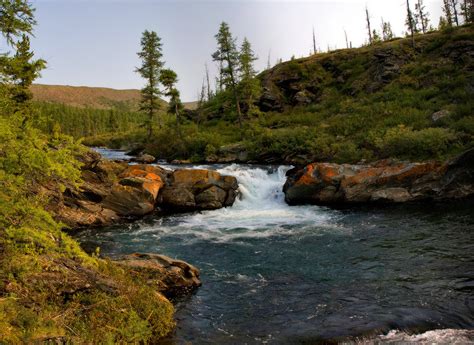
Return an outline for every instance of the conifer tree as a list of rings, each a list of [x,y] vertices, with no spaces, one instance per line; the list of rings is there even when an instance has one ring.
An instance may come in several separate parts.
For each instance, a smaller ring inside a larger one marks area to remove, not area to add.
[[[394,36],[390,22],[385,22],[382,17],[382,37],[383,41],[388,41],[394,38]]]
[[[25,33],[17,43],[15,43],[16,51],[15,55],[11,58],[7,68],[7,73],[9,76],[11,84],[10,93],[12,99],[15,103],[19,111],[23,107],[28,107],[29,103],[32,98],[32,94],[30,87],[35,79],[39,76],[40,71],[46,67],[46,63],[43,59],[33,60],[34,54],[30,48],[30,39]],[[28,119],[25,116],[25,121]]]
[[[458,6],[458,0],[451,0],[452,10],[454,22],[456,23],[456,26],[459,26],[459,21],[457,8]]]
[[[160,107],[160,94],[159,86],[160,74],[163,67],[162,54],[162,47],[161,40],[155,32],[146,30],[142,35],[141,44],[142,50],[137,53],[142,61],[142,66],[135,70],[147,81],[146,85],[141,91],[141,95],[140,110],[147,115],[147,119],[144,125],[147,130],[148,139],[150,139],[153,133],[153,124],[157,113]],[[161,121],[159,120],[159,125],[161,128]]]
[[[179,135],[181,136],[180,125],[180,114],[183,107],[182,103],[180,99],[180,92],[176,88],[176,84],[178,81],[177,74],[173,70],[169,69],[162,69],[160,76],[160,81],[165,89],[165,96],[169,97],[169,104],[168,113],[174,114],[176,117],[177,130]]]
[[[211,100],[213,95],[212,94],[210,82],[209,70],[206,62],[205,64],[205,68],[206,80],[207,86],[206,84],[207,92],[207,100],[209,101]]]
[[[0,25],[2,34],[6,40],[8,45],[12,46],[15,42],[15,39],[24,35],[32,33],[32,29],[36,22],[34,18],[34,9],[29,5],[27,1],[17,0],[0,0]]]
[[[369,38],[369,44],[372,44],[373,42],[373,40],[371,26],[370,18],[369,14],[368,7],[366,7],[366,16],[367,26]]]
[[[239,67],[240,77],[239,92],[241,96],[242,100],[246,106],[247,114],[250,114],[255,111],[253,102],[260,96],[261,92],[261,88],[259,80],[256,77],[256,72],[252,63],[257,60],[257,58],[252,50],[250,42],[244,37],[239,56]]]
[[[451,7],[451,0],[443,0],[443,7],[444,17],[446,24],[447,27],[452,27],[453,25],[453,17]],[[442,23],[440,20],[440,27],[445,23]]]
[[[239,123],[242,136],[242,114],[240,106],[240,100],[237,88],[238,82],[237,75],[239,64],[239,54],[236,47],[236,39],[232,36],[228,23],[222,22],[220,26],[219,31],[215,36],[217,41],[218,49],[212,56],[215,61],[222,63],[220,72],[223,80],[223,85],[231,92],[233,96]]]
[[[372,34],[372,38],[373,44],[378,43],[379,43],[383,40],[382,39],[380,35],[377,31],[377,30],[374,29]]]
[[[408,33],[411,37],[413,49],[415,46],[415,41],[414,36],[416,31],[413,13],[410,8],[410,5],[409,0],[406,0],[407,9],[407,13],[406,24],[408,29]]]
[[[429,14],[430,13],[426,12],[423,0],[417,0],[417,4],[416,2],[415,7],[416,14],[415,12],[415,17],[421,26],[422,31],[424,34],[428,31],[429,25],[429,17],[428,19]]]
[[[474,20],[474,1],[472,0],[463,0],[463,2],[461,6],[462,14],[464,18],[464,22],[467,23],[472,23]]]
[[[317,52],[316,42],[315,33],[314,26],[313,29],[312,35],[313,43],[313,54],[316,54]]]

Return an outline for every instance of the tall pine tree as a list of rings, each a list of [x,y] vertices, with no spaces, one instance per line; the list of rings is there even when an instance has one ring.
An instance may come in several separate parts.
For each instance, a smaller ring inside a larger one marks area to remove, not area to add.
[[[232,36],[228,23],[222,22],[220,26],[219,31],[215,36],[218,47],[217,51],[212,55],[213,59],[221,64],[220,72],[225,88],[232,93],[237,114],[241,133],[241,137],[243,135],[242,128],[242,114],[240,106],[240,100],[237,88],[238,80],[239,54],[236,47],[236,39]]]
[[[137,53],[142,61],[142,66],[135,70],[147,81],[146,85],[141,91],[141,95],[140,110],[144,112],[147,116],[145,124],[147,131],[148,139],[150,139],[153,133],[153,125],[160,106],[160,97],[161,93],[159,89],[160,80],[160,76],[164,63],[162,60],[162,47],[161,40],[155,32],[146,30],[142,35],[141,44],[142,50]],[[158,123],[161,128],[161,121],[159,118]]]
[[[411,10],[409,0],[406,0],[407,12],[406,24],[408,29],[408,34],[410,35],[412,42],[413,49],[415,46],[415,41],[414,37],[416,30],[414,18],[413,13]]]
[[[255,111],[254,101],[261,95],[261,88],[259,80],[256,77],[256,73],[253,64],[257,59],[251,47],[251,43],[245,37],[241,47],[239,58],[240,65],[239,66],[240,77],[239,92],[246,109],[247,115],[254,113]]]
[[[165,89],[165,96],[169,97],[169,104],[168,113],[176,115],[176,120],[177,130],[180,137],[181,137],[180,122],[180,113],[183,107],[182,103],[180,99],[180,94],[176,87],[176,83],[178,82],[177,74],[173,70],[169,69],[162,69],[160,77],[160,81]]]
[[[423,0],[417,0],[417,2],[415,5],[415,16],[418,22],[421,26],[422,32],[425,33],[428,31],[429,23],[429,17],[428,19],[429,14],[426,10],[424,5]]]

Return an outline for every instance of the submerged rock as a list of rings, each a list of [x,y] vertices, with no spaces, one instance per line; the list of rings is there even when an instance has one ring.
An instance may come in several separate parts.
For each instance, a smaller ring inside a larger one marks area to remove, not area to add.
[[[154,156],[147,154],[141,153],[136,157],[131,159],[131,161],[139,163],[149,164],[154,163],[156,159]]]
[[[174,297],[191,292],[202,285],[199,276],[200,272],[197,268],[183,261],[173,259],[163,255],[155,254],[143,254],[135,253],[124,257],[115,263],[126,267],[131,274],[146,280],[149,285],[169,298]]]
[[[285,199],[290,205],[303,204],[314,204],[323,205],[369,203],[398,203],[411,201],[430,200],[457,199],[474,195],[474,148],[452,161],[444,164],[434,162],[420,163],[412,163],[387,161],[380,161],[370,165],[358,165],[322,163],[313,163],[308,165],[303,169],[291,172],[284,186]]]

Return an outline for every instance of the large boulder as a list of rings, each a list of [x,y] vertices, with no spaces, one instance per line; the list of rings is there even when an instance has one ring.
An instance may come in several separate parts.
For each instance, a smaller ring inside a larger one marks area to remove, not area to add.
[[[127,268],[128,271],[144,280],[151,286],[169,298],[188,293],[201,286],[201,282],[199,278],[200,271],[195,267],[183,261],[173,259],[163,255],[155,254],[143,254],[135,253],[124,257],[116,262],[118,264]]]
[[[293,171],[288,178],[284,186],[285,199],[290,204],[311,204],[324,205],[370,203],[395,203],[424,200],[437,200],[463,198],[474,195],[474,149],[465,153],[453,161],[443,164],[434,162],[414,163],[387,161],[380,161],[370,165],[358,165],[322,163],[313,163],[300,170]]]
[[[160,194],[160,206],[170,210],[181,211],[204,210],[210,210],[230,206],[234,203],[237,193],[238,186],[236,178],[231,176],[224,176],[215,171],[200,169],[179,169],[170,174],[166,184]]]
[[[187,211],[216,209],[232,205],[237,195],[237,181],[234,177],[224,176],[215,171],[205,170],[185,170],[181,169],[174,171],[164,169],[158,166],[144,164],[136,165],[129,165],[125,162],[115,162],[101,159],[100,155],[93,152],[88,152],[81,159],[83,163],[82,174],[82,183],[79,187],[75,186],[68,186],[63,194],[57,188],[45,186],[41,187],[41,194],[48,195],[51,201],[47,209],[55,215],[55,218],[71,228],[76,228],[96,226],[106,226],[119,222],[141,217],[152,212],[158,207],[164,208],[168,211]]]
[[[159,192],[163,184],[160,174],[162,174],[162,169],[157,167],[138,165],[129,167],[119,176],[120,180],[112,185],[110,192],[102,202],[103,207],[111,210],[122,216],[143,216],[153,211],[155,207],[155,203]]]
[[[72,228],[109,225],[120,221],[125,218],[140,217],[153,211],[161,188],[167,176],[167,171],[159,167],[147,165],[136,165],[130,166],[125,163],[120,163],[104,160],[91,153],[83,157],[84,164],[82,170],[82,183],[79,187],[75,186],[69,186],[64,193],[55,193],[51,190],[47,193],[53,196],[49,208],[58,220]]]

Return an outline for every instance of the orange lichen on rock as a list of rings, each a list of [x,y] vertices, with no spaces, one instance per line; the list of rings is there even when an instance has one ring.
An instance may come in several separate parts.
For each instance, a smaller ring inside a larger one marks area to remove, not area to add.
[[[311,184],[315,182],[315,179],[313,175],[314,170],[316,163],[306,165],[305,172],[295,183],[295,185],[307,185]]]

